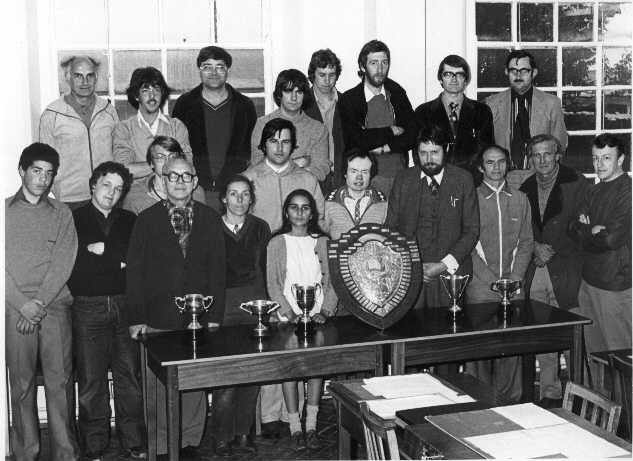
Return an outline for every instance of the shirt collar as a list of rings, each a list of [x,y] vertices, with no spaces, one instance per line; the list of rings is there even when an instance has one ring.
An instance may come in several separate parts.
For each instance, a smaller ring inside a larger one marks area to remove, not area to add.
[[[363,87],[364,89],[365,101],[368,102],[374,97],[376,96],[368,87],[364,82]],[[380,92],[377,94],[382,94],[385,98],[387,97],[385,88],[384,83],[381,87]]]
[[[168,124],[169,121],[160,109],[158,112],[158,115],[152,124],[147,123],[139,110],[137,113],[137,119],[140,126],[144,126],[153,134],[155,134],[157,130],[159,122],[162,121]]]
[[[445,168],[441,168],[443,169],[437,174],[433,176],[439,185],[441,185]],[[420,178],[422,179],[427,178],[431,178],[423,171],[425,170],[421,170],[421,173]],[[426,180],[429,181],[429,179]]]
[[[53,206],[49,199],[47,195],[42,195],[38,203],[37,204],[33,204],[27,200],[23,192],[23,188],[20,187],[9,204],[9,207],[20,201],[22,201],[32,206],[35,206],[42,202],[51,207]]]
[[[283,172],[288,168],[289,168],[291,160],[283,166],[282,167],[278,167],[274,165],[266,158],[265,157],[265,162],[275,173],[279,174]]]
[[[533,89],[535,87],[531,86],[523,95],[519,95],[514,89],[511,89],[511,92],[512,100],[517,100],[515,99],[521,98],[525,100],[530,104],[532,99]]]
[[[449,101],[444,92],[442,92],[440,96],[440,98],[445,109],[448,113],[450,111],[449,104],[454,101]],[[456,102],[458,105],[458,111],[460,110],[463,105],[464,98],[464,94],[462,92]]]
[[[325,96],[321,95],[313,86],[313,93],[314,97],[318,104],[323,104],[321,103],[325,102],[325,104],[329,104],[329,101]],[[335,86],[332,91],[333,91],[333,93],[332,104],[336,104],[338,101],[338,92]]]
[[[343,199],[347,198],[356,201],[356,200],[360,200],[367,197],[371,198],[372,196],[372,190],[369,188],[365,190],[363,194],[359,199],[355,199],[349,192],[348,188],[344,187],[341,193],[341,196]]]
[[[485,186],[490,190],[489,194],[484,196],[485,199],[490,199],[493,195],[502,193],[502,192],[509,196],[513,196],[509,189],[509,187],[507,183],[508,182],[504,180],[504,182],[497,188],[495,188],[484,180],[481,184]]]

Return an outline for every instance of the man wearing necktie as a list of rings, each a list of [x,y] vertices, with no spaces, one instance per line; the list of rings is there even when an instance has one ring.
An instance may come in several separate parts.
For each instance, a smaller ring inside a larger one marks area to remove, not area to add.
[[[394,182],[389,200],[386,225],[392,229],[400,232],[408,238],[416,238],[419,247],[423,264],[423,290],[414,308],[435,308],[449,305],[449,299],[440,284],[439,275],[443,273],[472,274],[471,253],[479,237],[479,211],[472,177],[470,173],[453,165],[447,164],[445,152],[450,140],[449,134],[438,126],[431,125],[422,129],[416,141],[419,165],[399,173]]]

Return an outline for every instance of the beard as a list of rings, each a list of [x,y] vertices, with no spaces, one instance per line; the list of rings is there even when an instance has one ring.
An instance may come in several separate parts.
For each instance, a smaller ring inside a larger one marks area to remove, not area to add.
[[[438,174],[443,170],[444,164],[440,164],[429,162],[422,164],[421,167],[422,171],[428,176],[434,176]]]

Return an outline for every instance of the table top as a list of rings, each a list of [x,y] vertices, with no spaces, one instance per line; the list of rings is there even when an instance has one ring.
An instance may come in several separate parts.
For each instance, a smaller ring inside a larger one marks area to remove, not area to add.
[[[447,309],[443,308],[422,310],[411,310],[397,323],[388,329],[380,331],[351,316],[331,318],[325,324],[316,326],[316,333],[305,341],[295,335],[295,326],[290,324],[273,324],[270,328],[270,336],[262,340],[252,337],[252,325],[243,325],[205,329],[199,333],[200,339],[194,343],[190,331],[178,331],[148,334],[142,340],[150,358],[163,366],[222,360],[230,360],[236,356],[243,357],[292,353],[318,348],[322,349],[370,346],[420,340],[457,337],[461,335],[502,334],[517,330],[548,328],[554,326],[570,326],[591,323],[588,319],[573,313],[552,307],[536,301],[529,302],[517,301],[512,307],[511,321],[504,323],[498,316],[499,305],[495,303],[474,304],[465,306],[464,315],[456,322],[459,330],[455,331]]]
[[[604,351],[594,352],[589,354],[592,360],[593,360],[604,365],[609,365],[609,355],[614,355],[619,357],[631,363],[632,348],[627,348],[625,349],[621,349],[608,351]]]

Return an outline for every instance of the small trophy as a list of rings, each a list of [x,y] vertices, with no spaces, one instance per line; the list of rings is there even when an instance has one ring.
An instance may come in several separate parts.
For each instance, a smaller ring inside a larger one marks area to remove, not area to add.
[[[490,289],[495,292],[499,293],[502,297],[501,303],[501,312],[498,313],[503,316],[504,323],[507,322],[508,316],[508,307],[511,306],[511,299],[521,287],[522,283],[520,280],[500,279],[491,284]]]
[[[204,296],[201,294],[187,294],[183,297],[175,297],[175,303],[180,314],[182,314],[188,311],[192,314],[192,320],[187,327],[188,330],[200,330],[204,327],[198,322],[198,316],[206,312],[210,307],[214,300],[214,296]]]
[[[470,274],[462,275],[451,274],[453,275],[440,274],[440,279],[452,303],[448,311],[452,313],[453,324],[455,323],[457,314],[459,314],[463,308],[458,305],[463,295],[465,289],[470,279]]]
[[[254,300],[240,304],[239,308],[247,312],[252,315],[257,315],[258,319],[258,322],[256,326],[253,330],[253,336],[257,338],[261,338],[269,335],[269,328],[264,323],[264,318],[269,315],[280,307],[278,303],[268,300]]]
[[[314,285],[308,285],[292,284],[292,290],[293,294],[302,313],[295,332],[295,335],[305,337],[310,336],[314,331],[314,326],[310,318],[309,314],[314,306],[317,295],[321,289],[321,285],[317,283]]]

